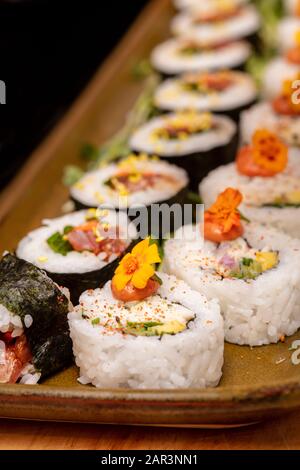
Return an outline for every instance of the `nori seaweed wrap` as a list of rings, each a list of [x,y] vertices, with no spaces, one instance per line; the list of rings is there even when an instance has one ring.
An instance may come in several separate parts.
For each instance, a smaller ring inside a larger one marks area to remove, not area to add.
[[[125,213],[118,213],[110,210],[90,209],[74,212],[55,219],[43,220],[43,226],[29,233],[19,244],[16,251],[18,257],[32,263],[45,271],[54,282],[69,289],[72,302],[77,305],[80,296],[84,291],[100,287],[110,280],[117,265],[120,260],[131,246],[136,236],[135,227],[130,222]]]
[[[10,254],[6,254],[0,261],[0,340],[1,344],[0,383],[14,383],[19,380],[23,383],[36,383],[39,378],[47,377],[72,363],[72,345],[69,335],[67,316],[69,309],[69,301],[64,293],[44,272],[33,265]]]
[[[181,167],[189,174],[191,189],[197,191],[199,182],[213,169],[234,160],[238,144],[236,124],[226,116],[194,111],[184,111],[176,113],[172,113],[153,118],[134,132],[129,142],[131,149],[137,152],[146,152],[156,154],[162,159]]]

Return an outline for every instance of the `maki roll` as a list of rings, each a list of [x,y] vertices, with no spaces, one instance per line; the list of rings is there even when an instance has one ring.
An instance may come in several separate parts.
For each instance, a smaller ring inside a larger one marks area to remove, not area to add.
[[[264,128],[274,132],[288,145],[298,147],[300,146],[300,104],[295,103],[293,97],[295,90],[293,87],[293,82],[300,79],[298,74],[294,79],[284,81],[281,92],[272,101],[258,103],[241,114],[241,123],[240,127],[241,133],[241,138],[243,143],[249,143],[255,130],[259,128]]]
[[[110,278],[120,258],[124,255],[137,235],[134,225],[130,224],[126,214],[113,211],[92,209],[85,211],[79,211],[51,220],[47,219],[43,221],[43,226],[29,233],[19,244],[16,251],[18,257],[27,261],[42,269],[58,284],[69,288],[73,303],[77,302],[79,297],[85,290],[103,285]]]
[[[284,17],[279,23],[277,31],[278,45],[277,43],[278,48],[282,51],[286,51],[298,45],[299,40],[300,28],[300,18],[296,17]]]
[[[232,4],[229,8],[225,5],[209,12],[197,9],[191,12],[183,12],[175,16],[171,24],[172,32],[176,35],[183,36],[193,40],[206,42],[207,44],[223,42],[223,43],[236,40],[256,34],[260,26],[260,16],[255,6],[251,5],[240,6]]]
[[[227,70],[226,71],[193,73],[189,73],[177,78],[167,80],[158,87],[154,98],[155,106],[162,110],[175,111],[181,111],[185,109],[195,109],[199,111],[208,111],[225,113],[235,120],[239,120],[239,113],[255,101],[257,96],[257,89],[254,81],[249,74]]]
[[[239,6],[247,3],[250,0],[190,0],[174,0],[174,4],[176,8],[181,9],[196,9],[203,14],[210,15],[215,14],[222,9],[226,9],[230,10],[233,7]]]
[[[244,201],[241,209],[244,215],[252,221],[270,225],[296,238],[300,238],[300,179],[299,152],[292,149],[288,150],[286,146],[275,135],[265,130],[257,130],[254,135],[251,144],[241,148],[237,156],[236,162],[219,168],[211,172],[202,182],[200,186],[200,193],[204,203],[208,206],[214,201],[219,192],[223,191],[228,185],[238,188],[244,196]]]
[[[215,70],[242,68],[248,59],[251,53],[251,47],[249,43],[245,41],[239,41],[228,43],[217,42],[213,44],[209,44],[205,42],[178,37],[170,39],[154,48],[151,57],[151,63],[155,70],[166,76],[173,76],[189,72],[205,72]]]
[[[155,154],[171,163],[175,163],[186,170],[189,174],[192,189],[195,189],[200,181],[209,171],[217,166],[222,162],[225,163],[231,161],[232,157],[235,153],[237,144],[236,137],[237,130],[236,125],[229,117],[191,111],[190,112],[172,113],[161,116],[152,119],[135,131],[130,139],[129,144],[132,150],[138,152],[144,152]]]
[[[218,384],[222,374],[224,339],[223,323],[218,304],[215,300],[209,301],[201,294],[192,290],[185,283],[165,274],[156,275],[152,264],[160,261],[156,245],[149,245],[149,239],[141,242],[120,264],[113,279],[101,289],[85,292],[80,299],[80,304],[69,316],[70,331],[76,363],[80,370],[80,382],[84,384],[91,383],[97,387],[106,388],[165,389],[195,387],[212,387]]]
[[[101,205],[109,204],[109,206],[119,210],[126,210],[133,206],[150,206],[155,203],[166,203],[171,204],[175,202],[181,203],[184,199],[189,182],[186,172],[182,169],[163,161],[161,161],[156,157],[151,157],[145,154],[136,155],[132,154],[116,163],[105,166],[100,166],[99,169],[86,173],[71,189],[71,196],[78,208],[87,207],[98,207],[100,203]]]
[[[284,339],[284,336],[294,334],[300,326],[300,242],[274,229],[254,223],[244,222],[238,210],[242,197],[241,192],[228,187],[204,214],[204,244],[188,235],[188,240],[176,239],[167,241],[165,245],[164,270],[168,273],[176,275],[209,299],[215,298],[219,300],[225,324],[225,338],[228,342],[240,345],[258,346],[277,342]],[[184,230],[190,229],[194,234],[194,229],[190,226]]]
[[[42,271],[33,265],[10,254],[6,254],[0,261],[0,383],[8,383],[35,384],[40,380],[71,364],[72,360],[72,345],[69,335],[67,315],[70,309],[67,289],[61,289]]]
[[[262,83],[263,91],[264,96],[269,99],[274,98],[280,94],[282,87],[282,83],[290,79],[298,74],[300,75],[300,47],[298,46],[294,48],[289,50],[286,56],[276,58],[269,62],[264,71]]]

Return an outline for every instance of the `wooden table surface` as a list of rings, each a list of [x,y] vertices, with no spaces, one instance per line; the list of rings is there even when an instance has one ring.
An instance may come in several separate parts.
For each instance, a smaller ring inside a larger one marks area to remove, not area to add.
[[[218,450],[240,449],[261,450],[281,449],[286,450],[300,449],[300,411],[290,416],[243,428],[227,430],[176,429],[162,428],[146,428],[121,426],[45,423],[0,420],[0,450],[138,450],[178,450],[182,449],[189,450],[203,450],[207,449]]]

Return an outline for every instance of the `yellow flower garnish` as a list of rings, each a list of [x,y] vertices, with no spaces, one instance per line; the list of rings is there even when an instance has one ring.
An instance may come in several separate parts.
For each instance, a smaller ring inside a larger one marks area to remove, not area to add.
[[[297,46],[300,46],[300,29],[296,31],[294,35],[294,39],[296,43]]]
[[[113,279],[113,283],[119,291],[125,288],[128,283],[132,282],[133,286],[138,289],[143,289],[147,286],[148,281],[155,273],[153,265],[162,261],[161,260],[156,243],[150,245],[149,237],[139,243],[133,248],[132,252],[127,254],[121,261],[115,272]]]

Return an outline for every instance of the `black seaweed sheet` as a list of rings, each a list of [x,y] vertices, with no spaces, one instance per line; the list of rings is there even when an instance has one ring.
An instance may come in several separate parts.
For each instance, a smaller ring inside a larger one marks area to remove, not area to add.
[[[45,273],[33,265],[10,254],[6,254],[0,262],[0,304],[4,305],[7,309],[20,317],[24,326],[24,330],[33,358],[33,363],[37,370],[42,373],[42,378],[56,372],[70,364],[73,358],[72,348],[67,319],[69,300]],[[31,315],[33,322],[31,328],[25,328],[24,319],[26,315]]]

